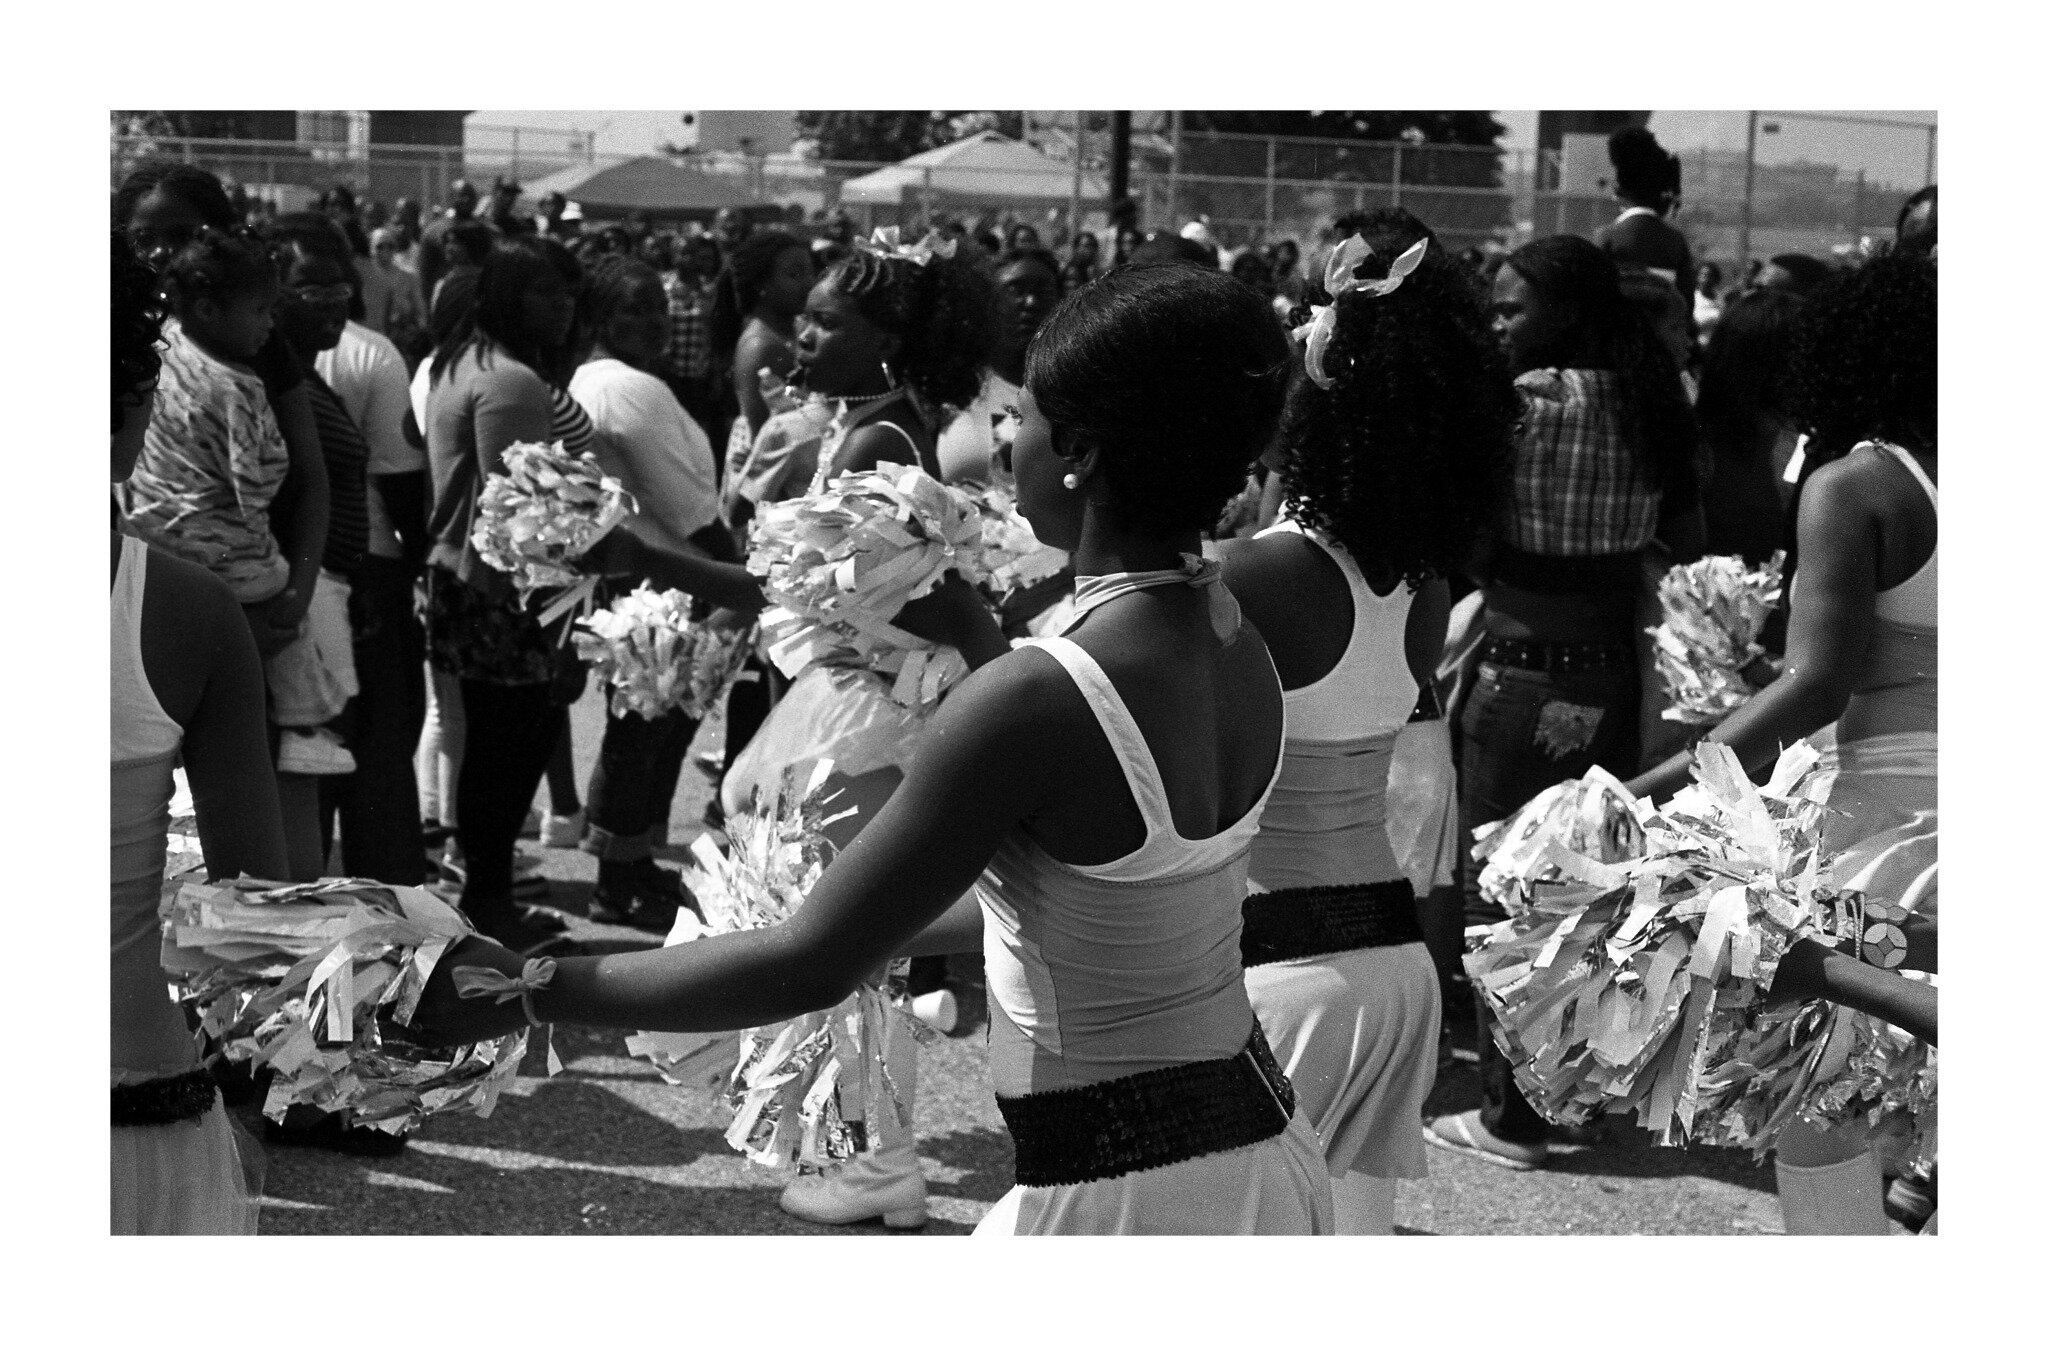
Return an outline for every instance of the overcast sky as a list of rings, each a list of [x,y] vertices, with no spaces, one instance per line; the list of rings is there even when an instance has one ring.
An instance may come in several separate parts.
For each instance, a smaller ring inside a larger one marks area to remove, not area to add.
[[[1781,127],[1778,133],[1759,135],[1759,162],[1781,162],[1802,159],[1835,163],[1847,171],[1866,170],[1872,181],[1914,188],[1923,181],[1928,148],[1924,130],[1854,125],[1809,120],[1790,112],[1765,118]],[[633,154],[650,152],[663,141],[681,138],[682,128],[679,111],[528,111],[476,111],[469,120],[481,124],[595,131],[597,153]],[[1680,151],[1708,148],[1740,151],[1745,141],[1746,111],[1660,111],[1653,113],[1650,125],[1667,148]],[[1503,143],[1512,149],[1534,146],[1535,112],[1500,112],[1496,114],[1510,129]],[[1937,119],[1932,111],[1862,111],[1825,114],[1829,116],[1872,118],[1931,123]]]

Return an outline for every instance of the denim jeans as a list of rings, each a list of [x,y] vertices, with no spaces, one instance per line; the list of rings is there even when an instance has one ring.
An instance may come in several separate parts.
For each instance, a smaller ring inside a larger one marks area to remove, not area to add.
[[[669,812],[698,722],[677,710],[652,720],[635,713],[607,716],[599,756],[589,784],[587,806],[588,827],[581,848],[607,862],[628,862],[648,858],[665,836]],[[607,707],[613,693],[607,688]]]
[[[1625,779],[1635,771],[1639,736],[1637,716],[1641,688],[1632,655],[1621,668],[1559,673],[1481,662],[1460,719],[1461,759],[1458,765],[1461,824],[1468,841],[1472,828],[1505,818],[1551,785],[1581,776],[1596,764]],[[1500,1139],[1532,1145],[1548,1138],[1549,1126],[1522,1097],[1491,1035],[1490,1015],[1482,997],[1475,995],[1483,1103],[1480,1121]],[[1467,925],[1500,921],[1506,912],[1478,896],[1477,865],[1465,864],[1465,904]]]

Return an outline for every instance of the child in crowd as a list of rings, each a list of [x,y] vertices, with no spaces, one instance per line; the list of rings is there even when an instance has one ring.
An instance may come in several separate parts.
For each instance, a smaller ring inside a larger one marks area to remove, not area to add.
[[[240,602],[264,657],[271,723],[281,727],[277,769],[300,776],[353,772],[354,760],[327,725],[357,691],[344,591],[323,578],[315,584],[309,603],[298,604],[289,561],[271,525],[271,507],[286,479],[290,456],[252,361],[270,337],[280,286],[271,254],[255,239],[206,228],[169,260],[162,276],[175,316],[165,327],[165,350],[157,404],[139,463],[117,498],[133,530],[146,541],[205,567],[226,582]],[[282,624],[295,610],[304,614],[292,626]]]

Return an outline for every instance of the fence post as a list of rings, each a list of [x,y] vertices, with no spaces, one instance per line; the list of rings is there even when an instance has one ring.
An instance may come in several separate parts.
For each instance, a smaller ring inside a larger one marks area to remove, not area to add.
[[[1177,215],[1177,188],[1181,162],[1183,140],[1182,131],[1182,113],[1174,110],[1171,114],[1171,154],[1168,167],[1165,217],[1169,228]]]
[[[519,150],[520,134],[519,128],[514,126],[511,133],[511,161],[509,175],[514,181],[518,180],[520,172]]]
[[[1265,236],[1270,237],[1274,228],[1277,161],[1277,137],[1268,135],[1264,214]]]
[[[1403,157],[1403,145],[1397,142],[1393,151],[1393,163],[1391,201],[1392,207],[1399,208],[1401,204],[1401,188]]]

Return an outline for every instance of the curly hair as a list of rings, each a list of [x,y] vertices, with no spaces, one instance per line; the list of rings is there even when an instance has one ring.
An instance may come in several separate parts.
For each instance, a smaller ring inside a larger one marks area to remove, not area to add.
[[[112,432],[120,431],[128,414],[142,403],[145,390],[156,381],[162,363],[156,346],[166,314],[160,295],[159,281],[154,271],[136,257],[123,231],[117,228],[111,232],[111,360]]]
[[[1333,380],[1327,391],[1304,377],[1291,392],[1281,424],[1279,469],[1294,518],[1344,546],[1368,576],[1398,576],[1412,588],[1464,565],[1503,503],[1521,409],[1504,355],[1486,329],[1484,310],[1463,266],[1435,243],[1398,290],[1377,298],[1353,291],[1338,298],[1336,328],[1323,361]],[[1381,274],[1405,245],[1406,231],[1382,228],[1365,233],[1376,254],[1361,269]]]
[[[1053,430],[1055,450],[1077,454],[1076,439],[1098,448],[1116,512],[1125,526],[1160,536],[1214,527],[1223,509],[1244,486],[1247,472],[1270,442],[1284,403],[1291,364],[1291,344],[1266,301],[1243,284],[1215,269],[1168,265],[1121,268],[1072,293],[1047,317],[1030,343],[1024,383]]]
[[[205,225],[163,265],[161,280],[172,309],[184,315],[200,296],[211,296],[216,302],[277,278],[277,264],[268,243],[242,230],[223,230]]]
[[[1616,262],[1594,243],[1574,235],[1554,235],[1529,243],[1509,255],[1505,264],[1544,297],[1571,308],[1577,316],[1569,338],[1577,367],[1611,370],[1618,377],[1620,426],[1660,488],[1668,489],[1698,468],[1698,430],[1674,360],[1643,311],[1624,296]]]
[[[1892,253],[1838,275],[1808,297],[1792,330],[1787,393],[1791,419],[1812,436],[1807,457],[1816,464],[1841,456],[1863,440],[1874,438],[1930,446],[1937,412],[1937,264],[1921,255]]]
[[[860,249],[830,266],[823,279],[873,325],[898,337],[901,344],[892,369],[931,406],[966,407],[978,396],[987,366],[996,344],[1002,300],[986,263],[962,258],[931,257],[923,264]]]

